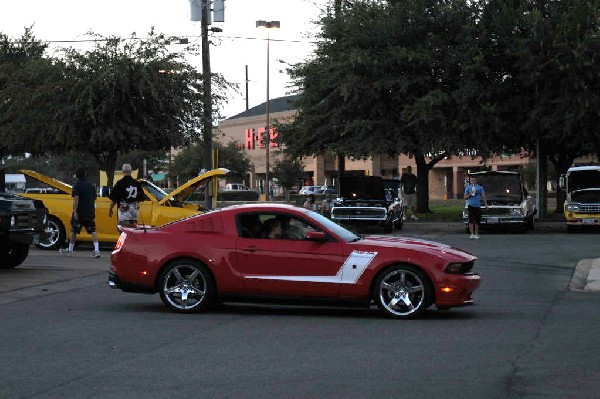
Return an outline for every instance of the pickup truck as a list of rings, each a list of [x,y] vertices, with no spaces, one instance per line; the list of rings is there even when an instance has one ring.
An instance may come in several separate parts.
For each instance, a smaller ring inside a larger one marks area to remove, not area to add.
[[[566,191],[566,200],[564,204],[564,215],[566,220],[568,232],[572,232],[582,227],[593,226],[600,226],[600,165],[594,165],[592,166],[579,166],[569,168],[566,174],[561,176],[559,180],[559,186]]]

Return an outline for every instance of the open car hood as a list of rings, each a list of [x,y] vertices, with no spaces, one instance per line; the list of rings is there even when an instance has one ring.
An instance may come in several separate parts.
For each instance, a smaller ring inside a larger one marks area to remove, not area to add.
[[[72,195],[72,186],[59,180],[31,170],[24,169],[20,169],[19,172],[49,186],[57,189],[67,194]]]
[[[507,171],[486,171],[482,172],[469,173],[469,176],[477,177],[477,184],[483,186],[487,200],[489,205],[509,205],[520,204],[525,198],[525,196],[519,172]]]
[[[159,205],[161,205],[172,199],[182,202],[198,187],[206,182],[213,177],[217,177],[224,176],[230,172],[228,169],[222,168],[217,168],[195,177],[179,187],[172,191],[166,196],[159,201]]]
[[[349,177],[342,177],[340,187],[340,197],[346,200],[368,200],[385,201],[385,194],[383,182],[381,178],[376,176],[365,176],[353,177],[347,176]]]

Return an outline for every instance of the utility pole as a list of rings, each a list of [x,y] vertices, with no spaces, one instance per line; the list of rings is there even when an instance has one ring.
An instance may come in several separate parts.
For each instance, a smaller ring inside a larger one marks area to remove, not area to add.
[[[202,38],[201,46],[203,85],[203,131],[204,153],[204,166],[207,172],[213,169],[212,158],[212,101],[211,78],[210,57],[208,31],[210,7],[210,0],[202,0],[201,34]],[[205,209],[212,209],[212,194],[211,185],[206,185],[205,200]]]

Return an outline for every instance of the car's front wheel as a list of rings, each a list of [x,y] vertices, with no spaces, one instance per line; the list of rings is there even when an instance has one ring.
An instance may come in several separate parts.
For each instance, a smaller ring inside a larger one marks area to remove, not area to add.
[[[386,270],[377,279],[374,288],[374,292],[375,300],[380,308],[389,316],[396,318],[408,318],[416,316],[423,312],[433,301],[433,296],[431,284],[425,273],[413,266],[409,265],[399,265]]]
[[[41,235],[40,238],[36,244],[37,247],[41,249],[54,249],[60,247],[66,240],[66,232],[65,228],[62,223],[57,217],[53,216],[48,216],[45,228],[44,234]]]
[[[161,299],[165,305],[174,311],[188,313],[200,311],[210,305],[215,295],[216,288],[212,275],[206,267],[198,261],[185,259],[176,261],[170,265],[164,270],[159,279],[159,291]]]
[[[16,267],[23,263],[27,257],[29,252],[29,245],[27,244],[9,241],[8,242],[0,244],[0,255],[3,260],[1,263],[0,268],[7,269]]]

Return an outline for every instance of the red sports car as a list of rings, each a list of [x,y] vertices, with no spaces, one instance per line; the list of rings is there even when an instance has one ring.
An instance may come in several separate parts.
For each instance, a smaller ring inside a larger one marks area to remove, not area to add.
[[[325,300],[369,306],[374,302],[389,316],[403,318],[415,317],[433,304],[442,309],[472,304],[472,294],[480,284],[480,276],[472,271],[476,256],[440,243],[417,239],[387,236],[358,236],[315,212],[289,205],[259,204],[233,206],[184,219],[160,227],[131,229],[124,228],[112,254],[108,285],[127,292],[158,293],[166,306],[178,312],[192,312],[207,308],[215,301],[276,299]]]

